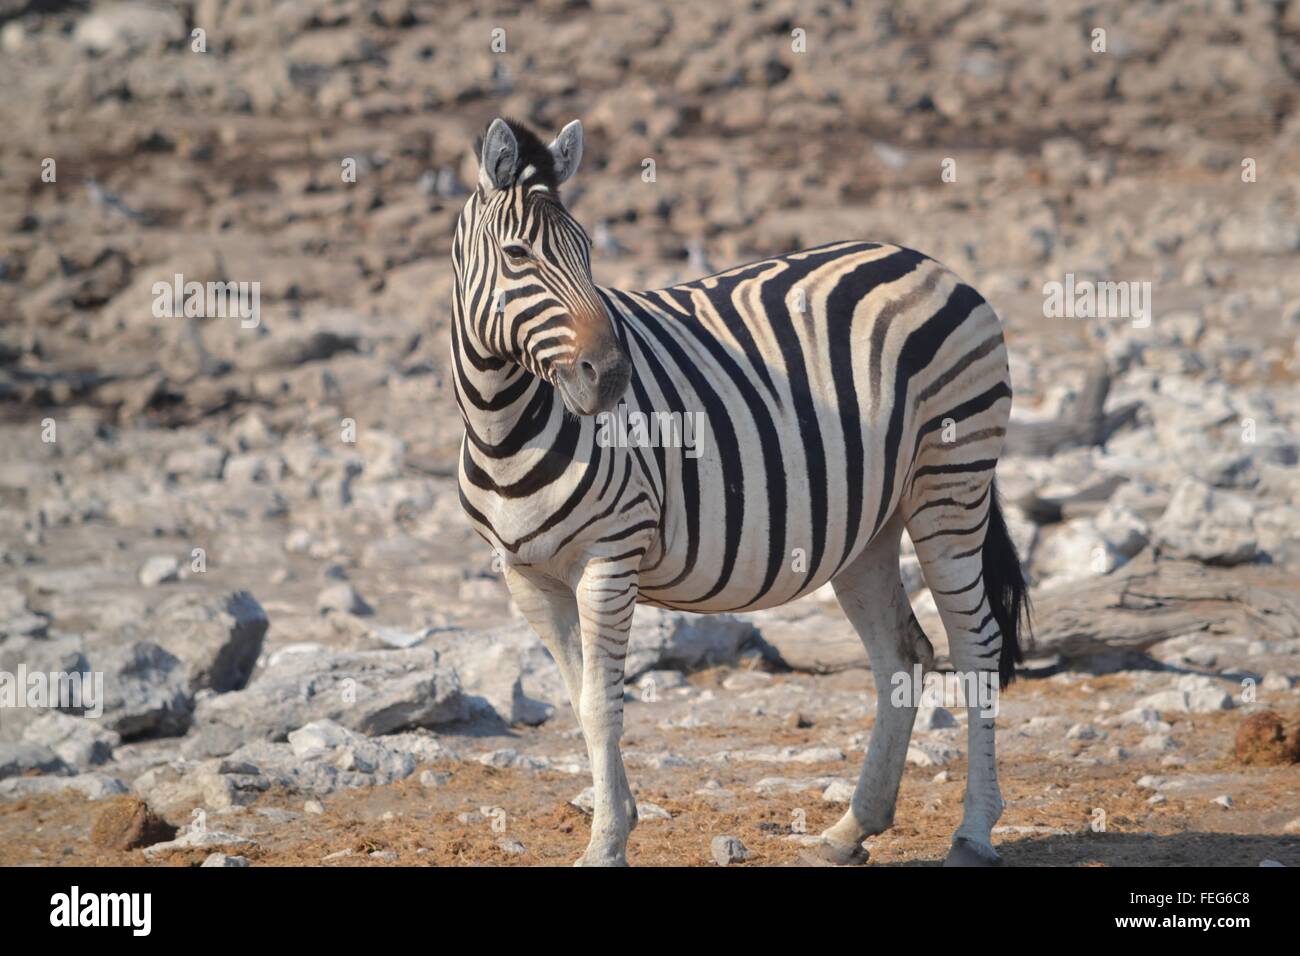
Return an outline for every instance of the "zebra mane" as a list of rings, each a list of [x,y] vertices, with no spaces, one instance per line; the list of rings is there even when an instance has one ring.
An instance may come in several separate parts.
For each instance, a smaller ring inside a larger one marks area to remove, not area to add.
[[[516,138],[518,157],[514,173],[514,185],[520,185],[518,177],[531,167],[525,186],[545,186],[553,193],[558,191],[559,184],[554,157],[547,145],[537,134],[517,120],[507,117],[502,118]],[[475,157],[481,157],[483,144],[487,128],[475,138],[474,149]]]

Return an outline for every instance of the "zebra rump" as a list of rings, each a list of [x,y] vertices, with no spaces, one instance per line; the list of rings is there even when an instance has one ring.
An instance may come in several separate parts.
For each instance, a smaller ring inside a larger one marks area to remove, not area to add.
[[[1000,685],[1003,689],[1015,679],[1015,664],[1024,661],[1019,639],[1022,620],[1027,631],[1032,634],[1030,618],[1031,613],[1030,602],[1020,560],[1002,513],[995,481],[990,491],[990,513],[982,554],[982,567],[987,597],[1002,636],[999,670]]]

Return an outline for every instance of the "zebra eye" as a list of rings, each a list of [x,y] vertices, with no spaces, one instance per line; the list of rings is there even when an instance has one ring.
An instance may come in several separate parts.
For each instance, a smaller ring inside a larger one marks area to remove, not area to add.
[[[531,257],[531,253],[528,247],[520,243],[512,243],[507,245],[503,246],[503,251],[510,264],[518,266],[524,264],[529,261]]]

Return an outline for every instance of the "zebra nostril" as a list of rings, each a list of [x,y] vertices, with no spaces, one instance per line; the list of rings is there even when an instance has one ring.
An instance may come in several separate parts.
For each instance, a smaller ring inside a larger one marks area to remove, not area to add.
[[[590,385],[595,385],[599,376],[595,365],[589,360],[584,359],[579,362],[579,371],[586,382]]]

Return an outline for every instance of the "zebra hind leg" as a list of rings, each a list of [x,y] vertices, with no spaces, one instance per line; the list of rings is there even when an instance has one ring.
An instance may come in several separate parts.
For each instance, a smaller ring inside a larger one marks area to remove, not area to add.
[[[1004,808],[997,777],[995,722],[999,690],[1013,679],[1015,661],[1019,660],[1018,632],[1025,601],[1025,585],[1016,553],[1002,518],[991,476],[986,474],[952,497],[967,500],[958,514],[948,507],[928,509],[908,526],[926,580],[933,595],[949,639],[950,658],[965,692],[968,723],[968,770],[963,819],[956,833],[945,866],[997,865],[1001,859],[992,846],[991,833]]]
[[[817,860],[838,865],[866,863],[868,854],[861,841],[891,826],[911,733],[917,711],[916,701],[908,697],[902,707],[893,700],[899,674],[910,683],[918,666],[923,671],[931,667],[934,651],[916,621],[899,574],[898,547],[903,525],[897,517],[884,527],[862,555],[839,573],[833,583],[837,598],[869,655],[877,695],[876,716],[865,761],[845,816],[822,834],[820,842],[810,849]]]

